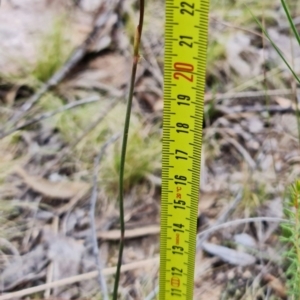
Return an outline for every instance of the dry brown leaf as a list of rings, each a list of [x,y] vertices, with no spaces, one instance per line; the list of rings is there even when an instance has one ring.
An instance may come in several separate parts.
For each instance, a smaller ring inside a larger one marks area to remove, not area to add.
[[[287,296],[286,289],[283,283],[277,278],[270,274],[265,274],[263,279],[267,281],[269,286],[274,290],[277,295],[283,298],[284,298]]]
[[[83,194],[83,190],[86,194],[90,186],[86,183],[77,181],[71,182],[52,182],[43,178],[36,176],[32,176],[27,173],[22,167],[18,166],[14,170],[24,181],[30,188],[39,193],[45,196],[50,198],[61,199],[69,199],[73,198],[79,194]]]
[[[153,106],[155,112],[162,111],[163,109],[163,101],[164,100],[160,99],[154,104],[154,108]]]
[[[201,215],[199,214],[208,210],[215,204],[218,199],[219,196],[218,193],[210,192],[212,193],[206,192],[208,193],[202,193],[201,195],[201,199],[199,203],[198,210],[198,215]]]
[[[289,99],[282,97],[277,96],[276,98],[275,96],[275,101],[277,102],[279,106],[285,109],[288,108],[292,107],[295,108],[295,106],[290,99]]]
[[[87,88],[95,87],[96,88],[109,90],[115,88],[119,88],[127,84],[128,76],[130,71],[128,67],[128,60],[123,56],[118,54],[112,53],[104,54],[93,60],[85,67],[84,71],[80,72],[76,75],[67,83],[66,82],[66,87],[70,86],[74,87]]]
[[[19,89],[21,87],[17,85],[14,86],[5,94],[4,99],[4,103],[9,107],[13,106],[16,97]]]
[[[158,226],[151,226],[129,230],[125,230],[125,238],[135,238],[150,235],[159,234],[160,232],[160,226],[156,225]],[[120,238],[120,230],[109,230],[111,231],[106,231],[98,232],[97,235],[98,238],[109,240],[119,240]]]

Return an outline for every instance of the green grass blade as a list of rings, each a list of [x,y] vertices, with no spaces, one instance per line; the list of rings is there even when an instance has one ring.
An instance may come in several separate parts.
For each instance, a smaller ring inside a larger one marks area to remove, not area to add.
[[[300,36],[296,28],[292,18],[288,7],[285,1],[286,0],[281,0],[282,5],[284,9],[289,22],[291,28],[294,34],[296,39],[297,39],[299,46],[300,44]]]
[[[268,33],[257,18],[254,16],[252,12],[248,9],[250,13],[254,19],[255,21],[261,29],[264,34],[272,45],[273,47],[284,62],[293,75],[297,82],[300,84],[300,80],[299,78],[290,65],[285,58],[281,51],[274,42],[271,38]]]

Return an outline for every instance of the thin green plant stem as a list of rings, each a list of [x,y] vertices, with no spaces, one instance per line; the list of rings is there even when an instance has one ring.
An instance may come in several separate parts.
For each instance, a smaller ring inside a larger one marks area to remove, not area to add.
[[[119,179],[119,203],[120,223],[120,227],[121,235],[120,239],[118,260],[115,278],[114,285],[113,296],[113,300],[117,300],[119,283],[120,276],[120,272],[122,261],[124,245],[125,222],[124,219],[124,188],[123,184],[125,167],[126,153],[131,113],[131,109],[133,97],[135,80],[138,62],[139,62],[139,51],[143,25],[144,19],[144,0],[140,0],[140,8],[139,23],[136,29],[134,43],[133,63],[132,66],[129,94],[126,113],[125,120],[121,152],[120,168]]]
[[[282,5],[284,9],[290,25],[290,27],[292,30],[294,34],[296,39],[297,39],[299,45],[300,47],[300,36],[293,21],[293,20],[288,7],[285,1],[286,0],[281,0]]]
[[[249,8],[247,7],[248,10],[252,16],[255,21],[261,29],[262,31],[278,54],[281,58],[285,64],[291,72],[296,80],[300,85],[300,80],[296,73],[295,73],[293,69],[288,62],[281,51],[274,42],[271,38],[268,33],[258,19],[253,14]]]
[[[90,202],[90,222],[92,234],[93,252],[95,258],[96,266],[98,270],[98,281],[100,289],[103,295],[104,300],[109,300],[108,291],[106,281],[102,273],[103,264],[100,258],[100,251],[98,247],[97,238],[95,219],[95,214],[98,195],[98,182],[99,166],[105,154],[107,148],[110,144],[114,142],[119,138],[119,134],[112,136],[109,140],[104,143],[94,161],[93,187]]]
[[[262,38],[263,59],[264,63],[263,74],[264,79],[263,80],[263,86],[265,94],[265,98],[267,110],[267,125],[270,125],[271,119],[270,113],[269,110],[270,102],[270,98],[267,94],[267,84],[266,67],[265,48],[265,37],[262,32],[261,38]],[[265,4],[263,1],[262,6],[262,26],[265,27]]]
[[[282,5],[285,11],[285,13],[290,25],[290,29],[293,33],[300,47],[300,37],[297,30],[295,26],[289,9],[285,1],[283,0],[281,0]],[[294,99],[296,107],[296,113],[298,132],[298,141],[300,145],[300,115],[298,103],[297,98],[297,94],[296,96],[294,92]],[[291,40],[292,61],[292,68],[294,68],[294,57],[293,44]],[[292,90],[294,90],[293,87],[292,85]],[[292,84],[293,86],[293,81]]]

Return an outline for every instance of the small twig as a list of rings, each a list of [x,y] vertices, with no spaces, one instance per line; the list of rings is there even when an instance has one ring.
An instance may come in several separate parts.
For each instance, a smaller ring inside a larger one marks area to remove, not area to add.
[[[227,27],[228,27],[239,30],[243,31],[247,33],[249,33],[259,37],[262,37],[262,34],[258,33],[260,32],[253,31],[243,27],[233,25],[229,23],[222,21],[215,19],[217,18],[212,17],[210,18],[214,21],[213,22],[221,24]]]
[[[92,279],[98,276],[98,271],[94,271],[87,273],[78,275],[67,278],[62,279],[48,284],[43,284],[38,286],[25,289],[15,292],[4,294],[0,296],[0,300],[8,300],[22,297],[43,291],[49,288],[53,288],[67,285]],[[154,266],[159,263],[159,258],[158,257],[123,265],[121,268],[121,272],[125,272],[139,268],[144,268],[148,266]],[[102,270],[103,275],[113,275],[116,271],[116,267],[111,267]]]
[[[233,106],[229,107],[222,105],[216,105],[214,108],[215,110],[223,113],[228,115],[241,113],[246,112],[260,113],[267,112],[275,114],[273,113],[295,113],[295,108],[291,106],[292,107],[282,107],[278,105],[271,105],[267,106],[263,105],[256,106],[250,105],[242,106]]]
[[[139,22],[135,34],[134,47],[133,60],[128,100],[126,114],[125,119],[123,139],[122,144],[120,165],[119,182],[119,202],[121,235],[120,239],[118,260],[113,293],[113,300],[117,300],[118,296],[118,290],[120,275],[120,270],[122,262],[124,243],[125,226],[124,217],[124,190],[123,181],[125,165],[127,145],[130,121],[131,111],[135,81],[136,74],[139,57],[139,50],[142,33],[143,22],[144,16],[144,0],[140,0],[140,9]]]
[[[239,143],[234,139],[232,138],[226,138],[240,153],[244,158],[248,164],[249,166],[252,170],[256,168],[256,164],[254,160],[253,160],[251,156],[245,148]]]
[[[289,89],[274,89],[276,90],[258,91],[254,91],[234,92],[229,92],[221,94],[210,95],[206,95],[205,98],[205,102],[213,100],[219,101],[229,99],[250,98],[255,98],[268,96],[291,95],[294,93]],[[300,89],[297,89],[297,93],[300,93]]]
[[[223,223],[227,221],[227,220],[233,212],[242,199],[242,191],[240,190],[236,196],[234,200],[229,206],[223,214],[218,218],[213,226],[215,226]],[[202,246],[203,243],[209,238],[210,234],[211,233],[207,233],[202,236],[202,237],[198,239],[197,245],[197,249]]]
[[[55,110],[38,115],[29,120],[23,124],[9,130],[2,134],[2,136],[0,133],[0,139],[1,139],[13,133],[26,127],[41,121],[48,118],[52,117],[57,114],[64,112],[64,111],[72,109],[82,105],[88,104],[96,102],[100,100],[100,96],[93,96],[91,97],[70,103],[69,103]]]
[[[48,267],[47,271],[46,280],[46,284],[48,284],[52,282],[53,278],[54,269],[54,265],[53,261],[51,261]],[[53,231],[55,235],[58,233],[59,222],[59,218],[58,216],[54,216],[52,226]],[[44,296],[45,299],[49,298],[51,294],[51,288],[47,288],[45,291]]]
[[[160,232],[160,226],[158,225],[154,225],[150,226],[139,228],[128,230],[125,231],[124,239],[136,238],[145,236],[159,234]],[[120,238],[120,230],[110,230],[108,231],[102,231],[97,233],[97,238],[99,238],[105,240],[119,240]]]
[[[264,222],[262,221],[269,222],[283,222],[288,223],[292,222],[286,219],[285,219],[273,217],[255,217],[251,218],[248,218],[240,219],[229,221],[225,223],[213,226],[207,229],[202,231],[203,232],[198,233],[197,238],[197,247],[198,249],[198,244],[200,240],[200,239],[203,235],[210,234],[216,231],[227,228],[227,227],[234,226],[246,223],[255,222]]]
[[[93,248],[93,254],[94,254],[98,271],[98,282],[103,294],[105,300],[109,300],[107,285],[102,273],[103,265],[100,259],[100,255],[97,242],[97,235],[95,223],[95,209],[98,196],[98,178],[100,161],[101,161],[105,153],[106,149],[110,144],[114,142],[119,138],[120,134],[117,134],[108,140],[101,148],[98,155],[96,157],[94,163],[93,186],[93,188],[90,203],[91,201],[90,212],[90,220],[92,236]]]
[[[265,80],[265,77],[268,78],[275,76],[280,73],[286,70],[286,67],[284,63],[281,63],[280,65],[266,72],[265,76],[261,74],[242,83],[236,87],[225,93],[221,95],[216,95],[221,97],[222,98],[218,99],[212,95],[205,97],[205,101],[214,100],[219,101],[223,99],[237,98],[241,98],[239,97],[234,97],[234,95],[239,94],[245,93],[245,94],[249,93],[249,97],[256,97],[260,93],[261,98],[266,96],[264,95],[272,95],[273,91],[269,91],[249,92],[240,92],[250,87],[254,86],[259,82]],[[300,60],[300,57],[299,57],[295,59],[295,64],[299,64]],[[286,94],[291,94],[291,93],[290,89],[287,93],[287,89],[285,93]],[[282,91],[280,90],[274,90],[277,91]]]
[[[161,87],[163,86],[163,75],[161,70],[159,66],[156,58],[151,47],[151,46],[146,38],[143,38],[142,41],[142,45],[146,54],[147,54],[147,59],[148,59],[150,63],[148,63],[150,66],[151,70],[150,70],[153,74],[154,76],[157,80]]]
[[[256,168],[256,164],[254,160],[253,160],[251,156],[244,147],[233,138],[229,137],[227,133],[226,132],[224,138],[235,147],[238,152],[243,156],[245,160],[248,164],[251,169],[253,170]]]
[[[20,257],[20,254],[16,247],[9,241],[7,239],[3,238],[0,237],[0,248],[3,249],[9,250],[13,256],[18,257]]]

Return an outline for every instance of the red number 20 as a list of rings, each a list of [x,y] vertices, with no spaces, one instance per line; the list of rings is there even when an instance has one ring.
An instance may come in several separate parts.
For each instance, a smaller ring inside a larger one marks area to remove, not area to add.
[[[177,71],[192,72],[194,69],[193,65],[185,63],[177,62],[175,63],[174,64],[174,69]],[[173,75],[173,77],[177,80],[181,77],[182,77],[191,82],[193,82],[193,74],[190,74],[190,76],[188,76],[184,74],[179,72],[175,72]]]

